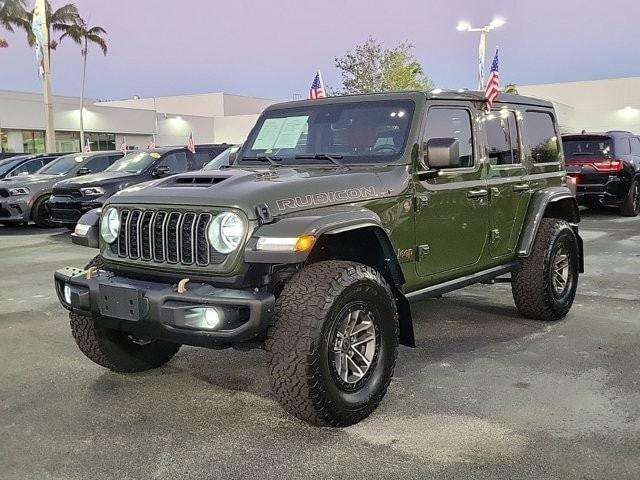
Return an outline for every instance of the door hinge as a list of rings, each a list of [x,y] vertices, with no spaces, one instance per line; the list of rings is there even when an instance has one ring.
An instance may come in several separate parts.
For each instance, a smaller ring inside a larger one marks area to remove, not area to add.
[[[415,211],[418,212],[427,207],[429,203],[429,199],[428,196],[416,196],[415,199]]]
[[[430,254],[430,247],[429,243],[424,245],[419,245],[417,248],[417,253],[418,261],[419,261],[423,260],[426,256]]]

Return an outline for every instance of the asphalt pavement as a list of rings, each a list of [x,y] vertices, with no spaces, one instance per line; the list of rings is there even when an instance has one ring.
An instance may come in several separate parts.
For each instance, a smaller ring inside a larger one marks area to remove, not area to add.
[[[72,245],[67,231],[0,227],[0,479],[177,479],[182,478],[375,479],[380,478],[435,479],[543,479],[640,479],[640,219],[620,218],[613,211],[583,212],[582,232],[588,257],[575,305],[565,320],[551,324],[522,319],[515,309],[508,284],[479,285],[414,305],[418,348],[401,347],[394,379],[385,400],[369,419],[347,429],[316,429],[286,415],[269,393],[264,351],[215,351],[185,347],[163,368],[135,375],[118,375],[95,365],[80,353],[70,333],[66,311],[58,304],[52,284],[53,271],[65,265],[82,266],[96,253],[92,250]]]

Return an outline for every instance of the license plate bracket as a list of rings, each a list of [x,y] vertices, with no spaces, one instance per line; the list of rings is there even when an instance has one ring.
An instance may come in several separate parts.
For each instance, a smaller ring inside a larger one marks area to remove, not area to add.
[[[99,306],[101,315],[132,321],[140,321],[140,308],[142,296],[142,292],[135,288],[101,284],[99,287],[100,299]]]

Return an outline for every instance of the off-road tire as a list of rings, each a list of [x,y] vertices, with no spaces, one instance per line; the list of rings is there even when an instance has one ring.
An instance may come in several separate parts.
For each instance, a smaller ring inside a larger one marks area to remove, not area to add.
[[[552,218],[543,218],[539,227],[530,256],[524,259],[520,267],[512,273],[512,292],[515,303],[520,313],[527,318],[546,321],[556,321],[562,319],[569,311],[575,298],[579,272],[579,247],[575,232],[566,221]],[[569,262],[569,270],[566,290],[560,295],[555,293],[552,281],[552,262],[559,247],[566,249]]]
[[[640,182],[638,179],[634,179],[631,184],[627,196],[622,204],[620,205],[619,210],[620,215],[628,217],[634,217],[640,215]]]
[[[269,329],[266,344],[268,364],[272,391],[285,410],[303,421],[320,426],[346,426],[354,424],[369,416],[377,407],[384,396],[390,383],[395,365],[398,346],[398,314],[394,296],[387,282],[375,269],[358,263],[343,261],[323,261],[305,267],[287,283],[275,304],[274,323]],[[340,387],[330,364],[329,353],[331,338],[342,313],[355,302],[371,309],[377,331],[376,354],[366,377],[349,392]]]
[[[56,225],[49,219],[49,214],[47,206],[46,208],[46,203],[49,199],[49,195],[44,195],[36,200],[32,207],[31,214],[32,219],[36,225],[40,228],[51,228]]]
[[[138,372],[160,367],[166,363],[178,352],[181,345],[162,341],[154,340],[142,345],[135,342],[127,333],[106,328],[97,324],[92,318],[74,313],[70,313],[70,323],[73,336],[80,350],[91,360],[97,364],[116,372],[125,373]],[[101,255],[97,255],[84,268],[94,267],[101,269],[105,266]]]

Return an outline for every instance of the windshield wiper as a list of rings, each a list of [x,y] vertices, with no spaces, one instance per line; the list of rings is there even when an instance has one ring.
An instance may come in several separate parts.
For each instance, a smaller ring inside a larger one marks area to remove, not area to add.
[[[318,154],[296,155],[294,159],[305,159],[324,160],[328,160],[338,166],[342,168],[346,168],[345,164],[340,161],[343,157],[342,155],[332,155],[324,153],[316,153]]]
[[[269,162],[272,166],[281,166],[278,162],[282,161],[282,157],[278,157],[262,155],[259,155],[255,157],[242,157],[242,160],[255,161],[265,162],[265,161]]]

